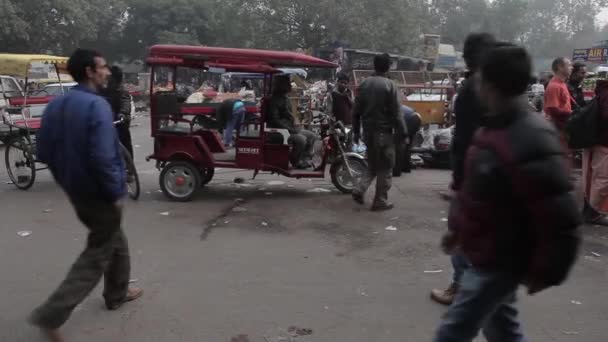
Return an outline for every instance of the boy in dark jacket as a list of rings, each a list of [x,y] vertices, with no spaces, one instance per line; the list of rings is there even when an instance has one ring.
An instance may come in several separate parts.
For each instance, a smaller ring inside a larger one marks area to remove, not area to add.
[[[121,68],[117,66],[112,66],[110,70],[111,74],[107,87],[103,90],[102,94],[110,104],[113,114],[113,121],[122,121],[116,125],[116,128],[120,142],[129,152],[132,158],[134,158],[131,134],[130,135],[131,109],[131,97],[129,93],[123,86],[123,73]]]
[[[465,155],[486,111],[475,89],[478,82],[481,57],[496,44],[495,38],[487,33],[472,33],[466,39],[463,51],[463,57],[469,70],[467,77],[459,91],[454,106],[456,124],[451,148],[452,172],[452,182],[451,187],[453,191],[458,191],[463,181],[465,164]],[[447,289],[432,289],[430,298],[441,304],[448,305],[452,303],[460,285],[460,279],[463,271],[468,265],[466,258],[459,253],[455,253],[450,259],[454,270],[452,282]]]
[[[490,50],[481,66],[479,94],[490,111],[483,117],[480,130],[476,133],[466,157],[463,181],[450,208],[449,231],[442,243],[446,251],[463,253],[472,266],[464,270],[459,290],[436,334],[435,342],[471,342],[481,329],[489,342],[503,341],[514,342],[525,342],[517,318],[517,310],[514,305],[516,292],[520,284],[527,285],[529,295],[563,283],[575,260],[580,239],[577,230],[581,220],[569,177],[567,161],[555,130],[544,118],[529,112],[524,94],[531,72],[531,60],[524,48],[513,46],[502,46]]]

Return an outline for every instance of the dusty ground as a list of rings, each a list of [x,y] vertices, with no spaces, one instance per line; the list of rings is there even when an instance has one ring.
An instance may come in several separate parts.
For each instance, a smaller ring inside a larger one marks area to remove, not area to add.
[[[239,335],[245,335],[250,342],[282,341],[281,336],[293,335],[291,341],[406,341],[410,342],[429,341],[444,309],[428,300],[429,289],[446,285],[451,275],[449,261],[436,246],[445,227],[446,205],[436,194],[448,185],[448,171],[421,170],[396,180],[391,195],[397,209],[387,213],[371,213],[335,191],[329,181],[290,180],[264,174],[239,186],[231,181],[238,176],[250,179],[251,174],[220,169],[213,182],[190,203],[170,203],[158,191],[158,171],[143,159],[151,148],[146,120],[141,120],[142,126],[135,127],[136,157],[143,183],[144,192],[139,202],[128,202],[125,226],[132,250],[133,277],[146,292],[142,299],[115,312],[104,311],[99,288],[78,308],[63,330],[70,341],[100,342],[105,341],[170,342],[185,341],[226,342]],[[41,172],[36,184],[30,191],[20,192],[10,185],[4,167],[0,166],[0,269],[2,288],[0,299],[0,341],[41,341],[37,332],[24,322],[26,315],[54,289],[83,246],[85,234],[63,195],[45,172]],[[585,227],[585,242],[581,258],[568,283],[534,297],[521,294],[522,319],[531,341],[567,341],[602,342],[608,340],[606,325],[608,321],[608,229]],[[237,198],[243,199],[242,209],[233,210]],[[32,231],[28,237],[18,237],[18,231]],[[397,231],[385,230],[388,226],[395,226]],[[289,327],[299,328],[289,334]]]

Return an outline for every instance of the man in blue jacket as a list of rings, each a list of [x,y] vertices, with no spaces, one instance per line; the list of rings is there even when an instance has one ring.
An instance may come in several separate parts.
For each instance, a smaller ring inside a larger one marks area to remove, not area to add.
[[[97,94],[106,83],[110,72],[104,58],[97,52],[79,49],[68,60],[68,71],[79,85],[67,94],[52,101],[45,110],[37,142],[37,158],[49,166],[52,175],[68,196],[80,220],[89,230],[86,248],[74,263],[65,279],[48,300],[31,314],[29,322],[41,328],[51,342],[63,341],[58,329],[65,323],[76,306],[81,303],[104,276],[104,296],[107,308],[111,310],[116,309],[126,302],[141,297],[142,289],[129,288],[130,262],[127,240],[121,228],[122,209],[121,200],[126,194],[126,175],[125,166],[121,158],[117,133],[112,121],[113,115],[109,103]]]

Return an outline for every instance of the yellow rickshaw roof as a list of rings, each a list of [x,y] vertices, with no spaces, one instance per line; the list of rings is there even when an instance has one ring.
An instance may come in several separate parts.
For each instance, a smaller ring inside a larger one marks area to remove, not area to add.
[[[34,54],[30,55],[26,54],[10,54],[0,53],[0,75],[5,75],[23,77],[27,77],[31,62],[37,62],[47,64],[54,64],[62,71],[66,69],[68,59],[67,57],[63,57],[48,55],[38,55]]]

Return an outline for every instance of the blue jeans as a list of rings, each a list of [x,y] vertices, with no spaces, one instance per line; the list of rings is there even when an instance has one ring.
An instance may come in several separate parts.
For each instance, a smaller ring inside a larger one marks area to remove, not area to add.
[[[521,331],[520,325],[517,319],[518,311],[514,305],[516,301],[516,292],[521,280],[511,274],[486,272],[478,270],[473,267],[468,267],[464,271],[460,280],[460,286],[454,302],[449,308],[442,321],[435,336],[434,342],[471,342],[478,334],[481,329],[488,342],[527,342]]]
[[[223,135],[224,145],[229,147],[232,143],[233,137],[233,133],[234,129],[239,130],[242,122],[244,118],[246,112],[245,107],[240,107],[240,108],[232,112],[230,119],[226,124]]]
[[[459,285],[463,274],[464,270],[470,267],[470,265],[468,261],[464,255],[460,253],[456,253],[451,256],[451,260],[453,268],[453,283]]]

